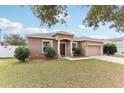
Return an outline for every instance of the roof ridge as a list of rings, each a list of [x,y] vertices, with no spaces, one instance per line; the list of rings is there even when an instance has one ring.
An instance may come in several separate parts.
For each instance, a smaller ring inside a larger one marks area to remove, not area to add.
[[[49,33],[49,32],[45,33],[38,33],[32,34],[34,33],[30,34],[26,34],[29,35],[34,35],[45,34],[52,34],[54,32]]]

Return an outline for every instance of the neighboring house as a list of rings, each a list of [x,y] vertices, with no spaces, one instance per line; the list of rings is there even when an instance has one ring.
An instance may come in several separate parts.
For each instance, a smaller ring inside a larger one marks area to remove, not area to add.
[[[124,37],[120,37],[118,38],[107,39],[101,40],[105,43],[103,44],[111,43],[115,44],[117,47],[117,54],[124,54]]]
[[[103,53],[103,42],[96,39],[89,38],[85,37],[74,37],[74,34],[67,32],[62,31],[58,31],[58,32],[49,33],[35,34],[28,34],[27,36],[28,46],[30,50],[30,57],[34,57],[35,58],[40,57],[44,57],[44,49],[49,46],[54,48],[55,49],[57,53],[57,57],[65,57],[63,56],[73,57],[73,53],[72,49],[75,48],[81,48],[83,49],[82,56],[89,56],[102,55]]]

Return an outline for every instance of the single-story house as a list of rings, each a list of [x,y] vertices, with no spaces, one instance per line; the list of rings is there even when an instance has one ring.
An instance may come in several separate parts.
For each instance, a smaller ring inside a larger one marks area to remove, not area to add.
[[[73,57],[73,53],[72,49],[75,48],[81,48],[83,49],[82,54],[82,56],[91,56],[102,55],[103,53],[103,42],[99,40],[86,37],[74,37],[74,34],[72,33],[62,31],[58,31],[58,32],[47,33],[37,34],[28,34],[27,36],[28,46],[30,50],[30,57],[36,58],[43,57],[44,57],[44,52],[45,48],[49,46],[54,48],[55,49],[57,53],[57,57],[63,57],[67,56],[69,57]]]
[[[124,37],[120,37],[116,38],[107,39],[101,40],[105,43],[103,44],[111,43],[115,44],[117,48],[117,54],[124,54]]]

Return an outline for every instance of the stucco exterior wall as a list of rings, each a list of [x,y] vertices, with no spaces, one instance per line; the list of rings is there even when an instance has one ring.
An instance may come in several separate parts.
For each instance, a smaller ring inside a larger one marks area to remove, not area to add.
[[[30,50],[30,57],[43,57],[42,53],[41,55],[42,51],[42,39],[36,38],[27,38],[29,50]]]
[[[58,41],[57,40],[53,40],[53,47],[56,52],[58,51],[57,45]]]
[[[78,41],[78,46],[76,46],[83,49],[81,55],[84,56],[85,56],[85,42],[81,41],[79,43]]]
[[[47,39],[33,38],[27,38],[29,50],[30,50],[30,57],[33,58],[39,58],[44,57],[44,54],[42,52],[42,42],[43,40],[47,40]],[[52,40],[53,42],[53,47],[57,52],[57,41],[56,40]]]

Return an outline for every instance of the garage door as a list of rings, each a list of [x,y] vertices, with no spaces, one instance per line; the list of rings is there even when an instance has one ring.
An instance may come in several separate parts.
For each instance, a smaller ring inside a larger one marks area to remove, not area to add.
[[[88,45],[87,56],[94,56],[102,54],[101,53],[101,51],[100,46],[96,45]]]

